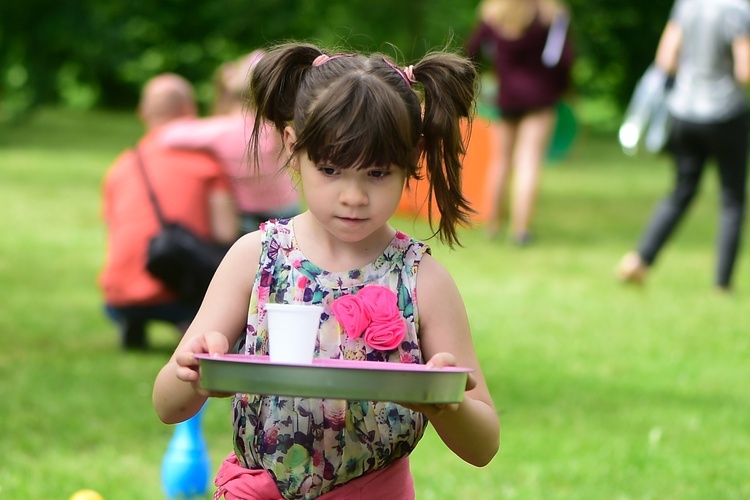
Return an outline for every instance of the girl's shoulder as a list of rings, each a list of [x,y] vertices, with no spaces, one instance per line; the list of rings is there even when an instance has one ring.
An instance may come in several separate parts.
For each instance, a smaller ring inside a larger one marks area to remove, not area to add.
[[[249,283],[248,294],[252,286],[252,279],[245,281],[245,278],[254,276],[260,259],[262,233],[260,230],[241,236],[231,247],[220,264],[218,273],[227,278],[226,282]],[[225,282],[224,277],[220,281]]]
[[[262,241],[264,237],[264,233],[262,230],[258,230],[242,235],[232,246],[232,250],[236,248],[236,252],[242,253],[244,255],[253,257],[260,254]]]
[[[432,253],[425,253],[422,257],[419,272],[418,286],[423,287],[432,287],[434,286],[439,288],[447,282],[453,282],[453,278],[445,266],[437,259],[430,254]]]
[[[463,314],[464,304],[456,282],[446,267],[431,255],[424,255],[419,267],[416,282],[416,292],[419,304],[420,317],[424,326],[433,325],[426,330],[434,330],[434,325],[450,325]]]

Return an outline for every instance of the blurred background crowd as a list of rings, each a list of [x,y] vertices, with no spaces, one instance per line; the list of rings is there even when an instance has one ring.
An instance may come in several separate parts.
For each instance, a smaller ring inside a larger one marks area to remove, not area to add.
[[[190,2],[186,0],[158,2],[98,1],[32,2],[3,2],[0,6],[0,119],[18,118],[39,104],[57,103],[80,108],[96,107],[134,109],[142,85],[154,74],[174,71],[196,85],[197,99],[203,111],[210,107],[213,97],[212,77],[217,67],[254,49],[288,39],[308,39],[352,49],[374,49],[397,54],[409,62],[431,49],[444,47],[448,43],[461,48],[477,22],[477,1],[429,0],[367,2],[362,0],[316,0],[303,2],[276,0]],[[654,57],[654,51],[674,0],[635,0],[613,4],[610,0],[571,0],[567,2],[573,15],[571,30],[578,56],[572,74],[575,90],[594,106],[581,117],[593,122],[616,119],[616,112],[625,106],[638,78]]]

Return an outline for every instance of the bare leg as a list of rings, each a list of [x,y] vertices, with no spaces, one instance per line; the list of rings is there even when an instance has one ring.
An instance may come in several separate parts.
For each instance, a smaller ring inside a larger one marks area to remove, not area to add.
[[[512,168],[511,160],[513,156],[514,145],[516,137],[517,127],[516,123],[500,119],[500,121],[491,125],[492,138],[491,145],[490,164],[487,177],[486,192],[489,208],[486,229],[488,236],[492,238],[496,237],[505,217],[505,210],[510,172]]]
[[[514,175],[513,196],[511,212],[511,227],[512,237],[519,242],[523,242],[530,233],[530,227],[533,216],[541,174],[541,167],[545,158],[552,129],[556,119],[556,113],[552,107],[525,115],[519,122],[518,127],[514,159],[515,167]]]

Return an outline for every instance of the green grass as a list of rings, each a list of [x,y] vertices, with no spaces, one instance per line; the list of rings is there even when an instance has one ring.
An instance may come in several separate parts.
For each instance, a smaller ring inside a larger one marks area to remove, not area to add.
[[[583,131],[567,161],[546,167],[535,226],[537,242],[524,250],[485,239],[480,228],[462,232],[465,248],[451,251],[433,242],[434,253],[452,272],[466,300],[479,355],[502,422],[501,452],[488,467],[476,470],[451,454],[431,430],[413,455],[412,466],[420,499],[701,499],[750,497],[750,390],[750,320],[747,312],[750,266],[741,258],[735,281],[739,290],[732,296],[717,296],[712,287],[716,209],[716,181],[712,171],[685,224],[664,252],[643,290],[616,284],[612,271],[619,257],[634,245],[652,207],[668,186],[671,174],[667,158],[623,156],[614,139]],[[0,499],[67,499],[74,491],[91,487],[108,499],[161,499],[160,464],[173,430],[156,419],[150,400],[153,378],[176,344],[176,335],[164,325],[151,335],[155,349],[143,355],[120,352],[112,325],[103,316],[96,279],[105,246],[98,202],[101,177],[118,153],[137,139],[141,129],[131,114],[43,112],[25,126],[0,126],[0,295]],[[227,400],[212,400],[207,409],[203,427],[215,469],[231,448],[231,419]],[[416,236],[429,235],[426,225],[401,218],[396,225]]]

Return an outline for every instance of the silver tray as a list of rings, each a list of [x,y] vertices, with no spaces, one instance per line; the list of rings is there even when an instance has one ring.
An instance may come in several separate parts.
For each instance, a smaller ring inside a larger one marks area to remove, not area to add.
[[[284,364],[272,363],[267,356],[228,354],[217,357],[198,354],[202,388],[215,391],[337,399],[418,403],[457,403],[462,401],[469,372],[474,370],[458,367],[428,368],[424,365],[383,362],[371,362],[325,359],[315,359],[312,365]]]

